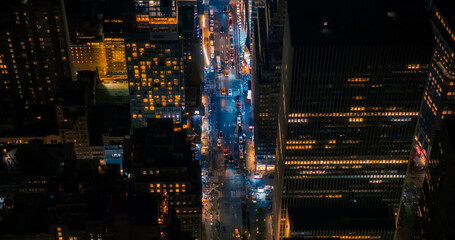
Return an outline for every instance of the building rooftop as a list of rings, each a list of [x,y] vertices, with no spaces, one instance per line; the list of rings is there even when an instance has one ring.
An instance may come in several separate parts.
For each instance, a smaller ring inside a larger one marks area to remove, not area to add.
[[[375,43],[427,43],[432,41],[432,33],[425,4],[423,0],[419,3],[413,0],[373,0],[369,1],[359,0],[342,1],[332,0],[315,0],[305,1],[293,0],[288,2],[288,7],[292,46],[314,44],[322,45],[326,44]]]
[[[10,156],[11,161],[3,164],[0,168],[4,174],[8,173],[8,174],[32,176],[51,176],[62,175],[64,170],[64,165],[71,163],[74,159],[74,152],[72,144],[43,144],[39,141],[31,141],[30,143],[26,144],[17,145],[17,147],[11,148],[8,152],[8,156]],[[5,183],[3,182],[12,180],[5,176],[5,178],[0,178],[0,182]],[[11,166],[5,166],[5,164],[10,164]]]
[[[0,137],[33,137],[54,135],[58,135],[58,127],[55,107],[51,106],[40,105],[28,106],[26,107],[21,104],[10,102],[12,103],[4,103],[0,104]]]
[[[114,136],[121,137],[128,135],[131,127],[131,122],[129,104],[124,104],[120,105],[97,105],[90,109],[90,119],[89,123],[90,137],[90,141],[91,145],[96,146],[103,145],[102,138],[103,134],[106,134],[112,137]]]
[[[322,230],[327,229],[344,229],[346,230],[351,229],[355,230],[370,229],[379,229],[390,230],[395,229],[394,218],[387,208],[290,208],[289,211],[291,226],[292,231],[296,231],[306,229],[316,230],[318,229]]]
[[[147,127],[136,129],[134,131],[133,138],[133,161],[137,163],[142,163],[142,167],[173,166],[183,166],[180,164],[187,162],[191,155],[189,153],[189,144],[186,138],[186,131],[174,131],[173,119],[148,119],[147,123]]]

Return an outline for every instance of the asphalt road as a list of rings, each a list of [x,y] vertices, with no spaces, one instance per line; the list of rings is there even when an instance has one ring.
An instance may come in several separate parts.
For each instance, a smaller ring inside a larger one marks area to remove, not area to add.
[[[209,9],[214,8],[213,20],[215,55],[220,55],[222,73],[218,74],[216,70],[216,57],[212,60],[212,64],[215,68],[215,74],[211,73],[206,75],[210,82],[214,82],[213,89],[204,93],[215,101],[210,110],[212,118],[210,122],[211,138],[209,142],[211,175],[208,185],[213,187],[209,190],[215,197],[209,202],[212,215],[206,215],[211,217],[213,226],[206,226],[208,239],[239,239],[234,237],[234,229],[239,229],[239,233],[251,232],[252,226],[248,229],[251,209],[243,202],[246,193],[250,191],[244,162],[239,155],[239,136],[245,134],[251,143],[251,134],[248,130],[245,113],[250,115],[250,111],[245,111],[245,92],[241,92],[242,85],[246,84],[241,79],[237,79],[238,73],[238,41],[233,37],[234,45],[235,67],[231,67],[231,60],[230,56],[231,46],[229,31],[229,14],[224,11],[224,7],[228,5],[230,1],[222,0],[211,0]],[[238,170],[233,163],[226,166],[224,153],[225,149],[239,164]],[[241,114],[242,124],[242,129],[241,133],[237,124],[238,112]],[[224,134],[219,147],[217,143],[220,131]],[[240,101],[241,109],[238,109],[236,98]],[[235,14],[232,20],[236,28],[236,18]],[[244,142],[244,156],[247,156],[246,146]],[[229,70],[229,77],[225,76],[225,70]],[[236,30],[234,28],[233,36],[237,36]],[[226,55],[228,59],[228,64],[224,60]],[[221,33],[221,25],[224,29],[224,33]],[[208,218],[206,223],[211,222]]]

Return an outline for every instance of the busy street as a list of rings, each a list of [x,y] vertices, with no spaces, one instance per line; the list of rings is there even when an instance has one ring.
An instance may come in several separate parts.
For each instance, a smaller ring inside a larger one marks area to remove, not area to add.
[[[254,163],[253,130],[251,123],[251,100],[248,94],[248,75],[244,73],[245,63],[243,51],[245,34],[242,28],[241,9],[238,4],[230,4],[229,1],[221,0],[217,1],[210,1],[205,7],[205,12],[202,25],[204,34],[204,51],[206,63],[203,103],[206,110],[203,123],[203,157],[204,161],[203,170],[203,190],[204,213],[203,218],[205,235],[205,239],[255,239],[256,232],[255,213],[255,188],[259,179],[254,178]]]

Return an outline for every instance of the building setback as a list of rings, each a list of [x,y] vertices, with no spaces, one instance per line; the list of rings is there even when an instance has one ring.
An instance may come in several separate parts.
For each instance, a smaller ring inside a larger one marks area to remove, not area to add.
[[[280,87],[278,125],[276,177],[273,214],[273,223],[275,239],[304,237],[309,238],[331,237],[338,238],[350,237],[392,239],[395,231],[394,216],[398,210],[406,171],[412,146],[433,46],[430,28],[423,1],[419,4],[413,1],[351,1],[349,5],[338,1],[326,0],[309,2],[293,1],[287,2],[283,47],[282,78]]]

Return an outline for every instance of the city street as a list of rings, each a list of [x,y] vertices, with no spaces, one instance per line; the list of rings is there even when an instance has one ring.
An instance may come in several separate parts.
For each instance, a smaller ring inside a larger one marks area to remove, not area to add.
[[[229,6],[229,1],[223,0],[209,2],[205,9],[203,28],[205,48],[211,50],[206,50],[205,83],[203,102],[206,109],[203,124],[204,134],[207,138],[204,166],[206,178],[203,178],[205,203],[204,208],[205,239],[255,239],[256,229],[254,214],[255,209],[252,200],[253,187],[252,172],[247,169],[254,169],[253,156],[252,130],[249,126],[249,119],[252,115],[250,103],[246,101],[248,88],[248,84],[241,74],[242,61],[240,51],[242,47],[239,37],[246,34],[240,34],[238,15],[235,5]]]

